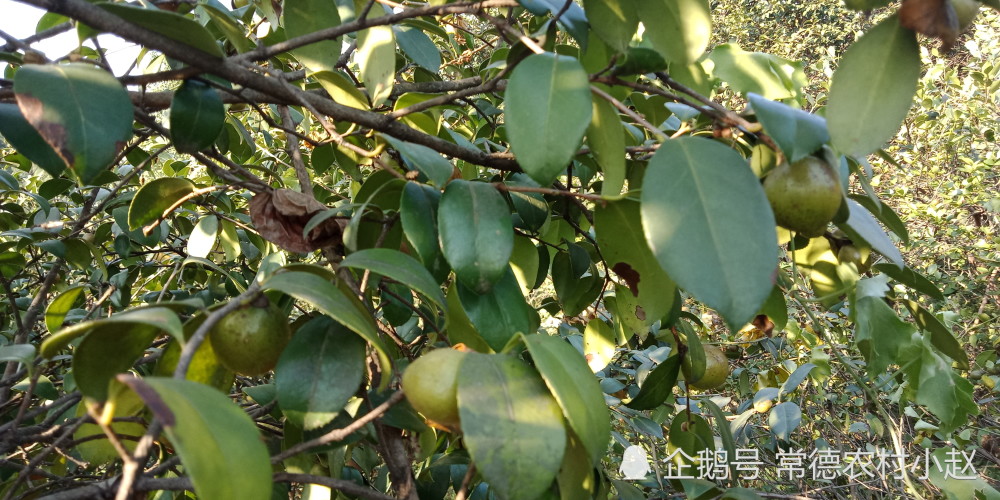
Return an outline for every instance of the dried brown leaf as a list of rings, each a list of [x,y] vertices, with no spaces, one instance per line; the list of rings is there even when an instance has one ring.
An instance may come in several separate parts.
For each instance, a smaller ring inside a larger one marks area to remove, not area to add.
[[[306,226],[312,217],[328,208],[308,195],[286,189],[278,189],[273,191],[256,194],[251,200],[249,205],[251,219],[261,237],[286,250],[299,253],[308,253],[320,248],[339,246],[342,242],[343,228],[343,221],[331,218],[325,220],[309,231],[308,235],[303,234]]]

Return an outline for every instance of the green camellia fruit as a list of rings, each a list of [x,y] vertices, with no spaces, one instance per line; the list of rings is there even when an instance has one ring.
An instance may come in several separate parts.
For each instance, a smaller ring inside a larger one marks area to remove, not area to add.
[[[291,332],[285,315],[277,307],[263,299],[266,303],[263,307],[253,304],[242,307],[228,314],[214,326],[209,335],[212,348],[222,365],[235,372],[249,376],[260,375],[273,369],[291,337]]]
[[[843,198],[838,173],[825,161],[812,155],[791,164],[784,162],[775,167],[768,175],[764,182],[764,189],[773,211],[777,224],[807,237],[815,237],[823,235],[828,223],[835,217]]]
[[[691,387],[702,390],[709,390],[720,386],[726,382],[730,372],[729,360],[723,351],[718,347],[711,345],[706,345],[703,347],[705,356],[705,370],[702,376],[695,380],[690,380],[688,366],[682,365],[686,379]]]
[[[457,387],[460,364],[467,354],[453,349],[437,349],[422,356],[410,364],[403,373],[401,382],[404,393],[412,406],[436,426],[452,430],[458,429],[460,422],[457,398]]]

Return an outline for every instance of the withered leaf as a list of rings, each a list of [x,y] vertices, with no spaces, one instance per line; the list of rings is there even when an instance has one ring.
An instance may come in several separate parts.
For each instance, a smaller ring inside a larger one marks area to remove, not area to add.
[[[344,221],[331,218],[325,220],[309,231],[308,235],[304,235],[305,228],[311,218],[328,208],[312,197],[289,189],[277,189],[270,192],[256,194],[250,201],[249,208],[251,219],[261,237],[288,251],[306,253],[322,248],[339,246],[342,242]]]
[[[752,320],[751,324],[756,328],[762,331],[765,336],[771,337],[775,325],[768,316],[763,314],[759,314]]]
[[[899,10],[900,25],[929,37],[939,38],[942,43],[942,50],[949,50],[959,36],[959,21],[955,10],[950,0],[904,0]]]
[[[641,277],[639,273],[628,264],[623,262],[618,262],[612,266],[612,270],[625,281],[633,295],[634,296],[638,297],[639,293],[639,284]]]

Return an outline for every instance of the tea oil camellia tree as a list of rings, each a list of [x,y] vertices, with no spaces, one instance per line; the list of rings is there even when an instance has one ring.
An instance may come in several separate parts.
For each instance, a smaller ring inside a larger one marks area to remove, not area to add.
[[[868,28],[839,59],[826,100],[807,99],[807,77],[800,62],[712,41],[713,11],[709,0],[510,0],[395,2],[378,0],[152,1],[18,0],[46,11],[35,35],[0,47],[6,66],[0,88],[1,285],[0,498],[269,498],[544,499],[635,498],[681,493],[693,498],[755,498],[775,482],[736,476],[665,478],[658,460],[645,481],[625,481],[618,472],[624,447],[643,442],[654,459],[670,451],[682,467],[717,447],[733,456],[755,427],[766,451],[816,447],[816,432],[801,430],[803,420],[822,421],[827,404],[806,389],[836,382],[861,389],[873,435],[899,456],[920,448],[912,426],[939,443],[969,443],[963,427],[981,411],[966,376],[970,357],[934,311],[943,294],[902,258],[908,229],[872,188],[868,155],[882,155],[910,108],[921,72],[921,37],[954,46],[978,2],[851,0],[848,8],[872,12]],[[735,400],[751,385],[739,353],[750,346],[799,355],[779,381],[761,374],[754,397]],[[895,494],[999,495],[983,477],[960,484],[937,475],[926,481],[903,469]],[[96,35],[111,33],[143,48],[131,69],[110,67]],[[31,45],[71,29],[82,43],[71,54],[42,54]]]

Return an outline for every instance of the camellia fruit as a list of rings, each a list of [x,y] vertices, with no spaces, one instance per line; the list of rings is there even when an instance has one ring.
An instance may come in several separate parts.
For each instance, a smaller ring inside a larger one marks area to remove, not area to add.
[[[452,349],[438,349],[423,355],[411,363],[403,373],[401,383],[403,391],[411,405],[435,426],[451,430],[458,429],[460,422],[457,398],[458,375],[461,362],[467,353]]]
[[[686,363],[682,365],[686,379],[688,377],[688,383],[691,387],[702,390],[708,390],[716,388],[724,384],[728,377],[730,372],[729,360],[723,351],[717,347],[712,345],[704,345],[705,363],[705,369],[703,375],[699,378],[695,380],[690,380],[689,364]]]
[[[823,234],[828,224],[835,216],[842,202],[843,197],[838,174],[826,161],[814,156],[809,156],[791,164],[783,161],[770,172],[764,182],[764,189],[773,211],[777,224],[807,237],[817,237]]]
[[[228,314],[215,325],[209,335],[212,348],[222,365],[234,372],[249,376],[260,375],[273,369],[291,337],[291,332],[285,314],[264,298],[242,307]],[[263,301],[264,305],[258,305]]]
[[[951,4],[956,14],[956,18],[958,22],[959,32],[965,31],[972,23],[979,12],[981,4],[976,0],[951,0]]]

